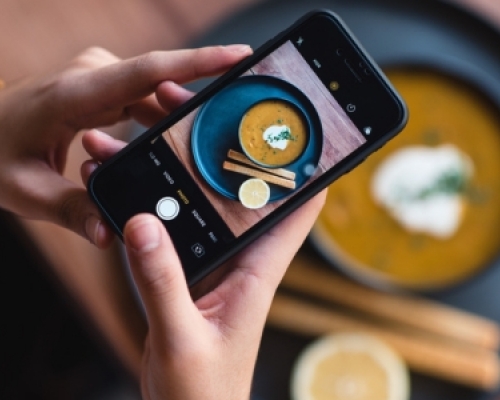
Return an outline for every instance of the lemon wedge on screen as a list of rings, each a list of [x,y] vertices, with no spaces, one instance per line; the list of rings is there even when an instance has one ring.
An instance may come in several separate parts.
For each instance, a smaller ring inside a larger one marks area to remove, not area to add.
[[[320,338],[308,346],[297,359],[292,375],[291,390],[293,400],[407,400],[409,396],[409,376],[407,368],[403,360],[387,345],[374,337],[362,334],[338,334]]]
[[[258,209],[266,205],[270,198],[270,188],[268,184],[264,181],[260,179],[255,178],[251,178],[243,182],[239,189],[238,194],[239,199],[243,206],[250,209]]]

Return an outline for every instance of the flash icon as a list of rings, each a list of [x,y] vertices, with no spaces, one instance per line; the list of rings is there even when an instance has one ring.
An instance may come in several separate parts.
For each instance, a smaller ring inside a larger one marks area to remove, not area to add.
[[[363,129],[363,130],[366,135],[370,135],[372,131],[372,127],[368,126],[364,128]]]

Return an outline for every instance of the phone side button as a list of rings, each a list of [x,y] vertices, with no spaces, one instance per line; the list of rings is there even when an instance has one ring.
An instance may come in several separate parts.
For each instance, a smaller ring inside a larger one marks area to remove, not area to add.
[[[179,214],[180,208],[179,204],[177,200],[171,197],[164,197],[158,201],[156,208],[156,212],[159,217],[163,220],[173,220]]]

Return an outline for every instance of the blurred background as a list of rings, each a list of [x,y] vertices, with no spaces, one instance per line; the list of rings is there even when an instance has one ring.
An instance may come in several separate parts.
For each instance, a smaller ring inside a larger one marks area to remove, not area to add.
[[[331,332],[361,332],[381,338],[411,371],[408,399],[497,399],[500,368],[498,357],[500,311],[498,251],[500,247],[500,167],[496,164],[500,158],[500,3],[488,0],[423,1],[401,0],[329,0],[307,2],[286,0],[126,0],[118,1],[4,0],[0,2],[0,77],[9,84],[25,77],[54,70],[89,46],[101,46],[124,58],[155,50],[199,45],[244,42],[257,47],[309,9],[321,7],[338,11],[408,101],[412,118],[403,139],[334,186],[324,211],[285,279],[269,317],[256,370],[253,399],[290,399],[292,372],[300,354],[318,337]],[[111,250],[102,253],[75,235],[46,223],[20,220],[6,213],[0,213],[1,298],[0,399],[140,399],[137,381],[142,342],[147,328],[118,242]],[[386,209],[374,205],[368,189],[372,173],[393,151],[419,145],[435,148],[451,143],[472,159],[476,173],[461,194],[462,214],[455,234],[445,239],[405,230]],[[69,158],[67,176],[79,182],[79,166],[85,155],[76,139]],[[128,122],[108,129],[110,133],[128,139],[141,129]],[[374,223],[363,223],[363,231],[353,229],[355,218]],[[365,250],[367,240],[373,242],[371,252]],[[346,196],[359,206],[345,205]],[[365,238],[378,237],[380,242]]]

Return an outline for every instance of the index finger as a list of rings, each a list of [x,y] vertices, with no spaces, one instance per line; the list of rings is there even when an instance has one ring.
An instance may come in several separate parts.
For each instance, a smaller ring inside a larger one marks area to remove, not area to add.
[[[251,48],[246,45],[230,45],[161,52],[153,52],[106,66],[90,73],[86,78],[75,82],[74,93],[85,104],[93,104],[96,110],[108,109],[127,106],[153,93],[161,82],[172,81],[182,84],[204,77],[220,74],[251,54]]]

